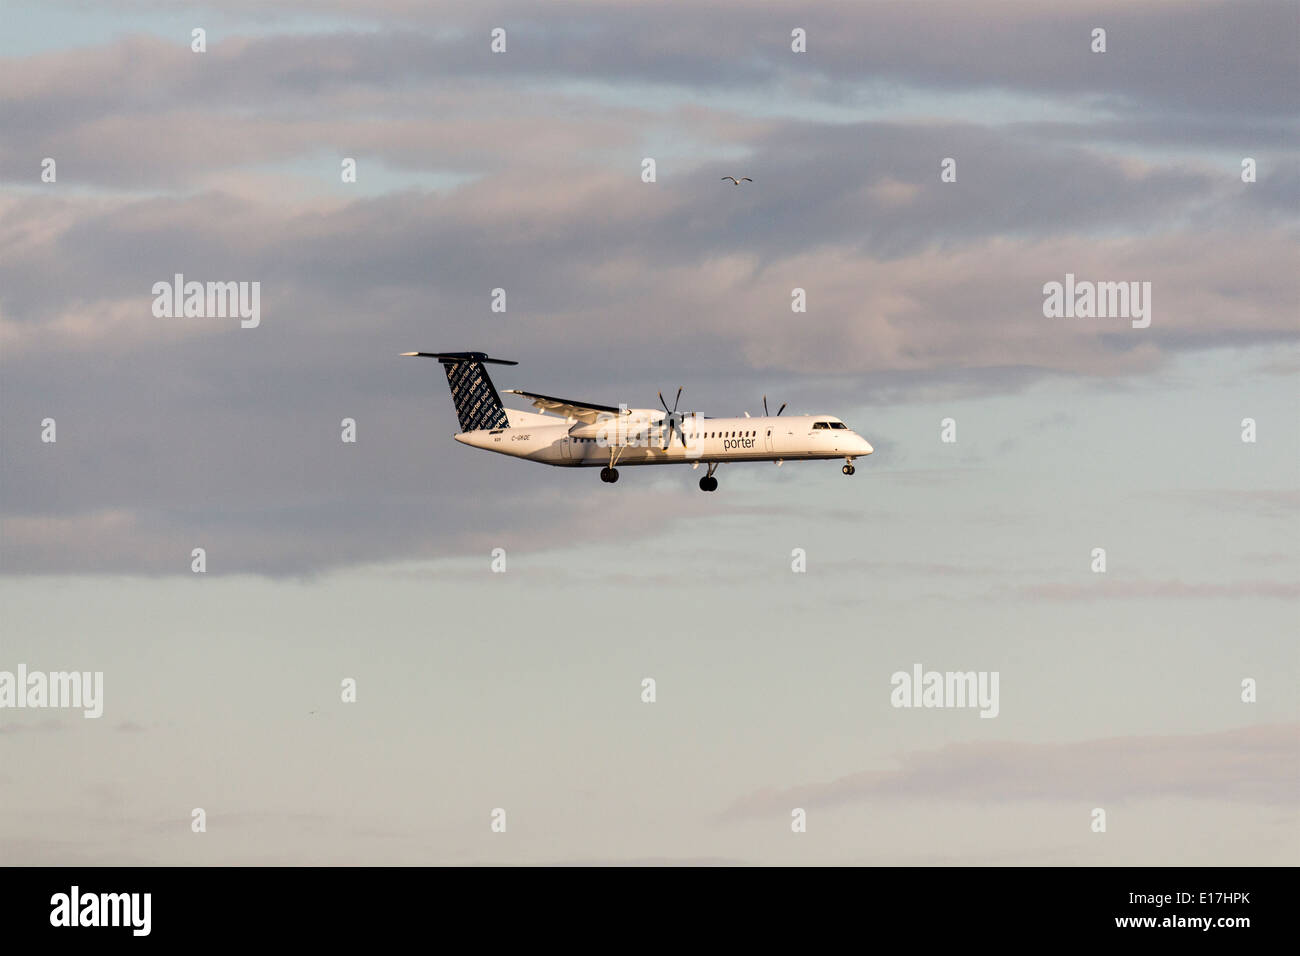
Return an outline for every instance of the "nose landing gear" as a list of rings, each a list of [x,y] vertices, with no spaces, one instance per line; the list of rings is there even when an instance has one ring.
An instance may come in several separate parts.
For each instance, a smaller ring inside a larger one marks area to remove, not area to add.
[[[609,467],[603,467],[600,473],[600,477],[603,482],[612,483],[617,482],[619,475],[617,469]]]
[[[842,473],[847,476],[854,475],[856,470],[851,459],[846,459],[846,464],[842,468]]]

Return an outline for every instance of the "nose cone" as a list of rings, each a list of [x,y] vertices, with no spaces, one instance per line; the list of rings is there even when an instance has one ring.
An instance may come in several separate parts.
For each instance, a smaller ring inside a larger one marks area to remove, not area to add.
[[[868,455],[872,454],[874,450],[870,443],[858,435],[858,441],[861,448],[860,455]]]

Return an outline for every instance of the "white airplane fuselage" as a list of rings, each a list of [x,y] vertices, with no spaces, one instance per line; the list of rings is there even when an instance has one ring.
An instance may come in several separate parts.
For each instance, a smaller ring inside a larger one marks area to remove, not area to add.
[[[711,418],[688,414],[681,417],[681,430],[671,432],[660,422],[665,413],[647,409],[632,410],[629,416],[588,423],[549,419],[545,416],[506,410],[512,421],[509,427],[461,432],[454,437],[460,443],[501,454],[562,467],[600,467],[632,465],[833,459],[850,460],[871,454],[874,448],[836,417],[830,415]]]

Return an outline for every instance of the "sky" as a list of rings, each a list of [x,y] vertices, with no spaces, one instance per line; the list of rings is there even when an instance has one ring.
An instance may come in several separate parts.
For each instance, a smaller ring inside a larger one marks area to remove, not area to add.
[[[1300,861],[1300,137],[1300,8],[1286,2],[738,2],[417,3],[412,0],[0,3],[0,537],[0,670],[103,672],[103,711],[0,707],[0,862],[11,864],[1293,865]],[[644,408],[683,385],[682,407],[718,417],[776,407],[841,417],[876,448],[849,478],[835,462],[723,465],[710,495],[688,468],[621,469],[620,481],[485,454],[452,441],[458,422],[439,366],[397,357],[412,351],[482,351],[520,364],[491,368],[497,386]],[[261,283],[261,322],[155,316],[153,284],[174,277]],[[1150,321],[1045,316],[1044,285],[1078,280],[1150,283]],[[894,675],[923,671],[998,674],[997,716],[971,708],[895,707]]]

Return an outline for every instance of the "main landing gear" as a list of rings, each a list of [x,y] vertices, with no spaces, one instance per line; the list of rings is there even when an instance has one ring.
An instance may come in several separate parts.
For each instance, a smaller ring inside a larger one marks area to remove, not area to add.
[[[600,475],[602,482],[613,483],[617,482],[619,475],[617,468],[615,466],[627,446],[625,445],[611,445],[609,465],[601,469]]]
[[[852,459],[846,459],[846,463],[842,468],[842,473],[847,476],[855,475],[855,467],[852,463]]]
[[[709,492],[716,491],[718,487],[718,480],[712,476],[717,468],[719,463],[716,462],[709,465],[708,470],[706,475],[700,479],[699,486],[703,491]]]

